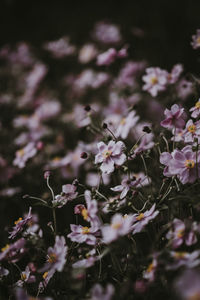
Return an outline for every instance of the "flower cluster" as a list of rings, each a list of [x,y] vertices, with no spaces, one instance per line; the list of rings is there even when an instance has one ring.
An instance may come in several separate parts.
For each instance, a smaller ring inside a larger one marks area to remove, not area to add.
[[[123,299],[174,299],[174,295],[184,300],[200,299],[200,220],[199,216],[200,148],[200,112],[199,79],[192,75],[187,77],[181,64],[175,64],[169,72],[158,66],[152,67],[144,60],[132,60],[131,47],[123,38],[121,29],[118,25],[99,21],[94,27],[87,43],[76,44],[68,35],[46,42],[36,49],[25,43],[0,48],[1,80],[8,79],[7,87],[0,89],[0,137],[2,141],[0,152],[0,191],[2,211],[10,215],[9,225],[3,223],[5,230],[2,234],[0,257],[0,287],[5,295],[3,299],[83,299],[100,300]],[[192,48],[200,49],[200,29],[192,37]],[[20,212],[22,216],[11,225]],[[63,64],[65,71],[58,73]]]

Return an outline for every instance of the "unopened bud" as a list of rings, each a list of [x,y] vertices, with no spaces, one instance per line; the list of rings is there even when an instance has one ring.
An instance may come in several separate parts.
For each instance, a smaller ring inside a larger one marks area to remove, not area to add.
[[[88,154],[86,152],[82,152],[80,156],[82,159],[87,159],[88,158]]]
[[[36,146],[38,150],[42,150],[44,146],[43,142],[41,141],[39,141]]]
[[[72,183],[73,185],[78,186],[79,184],[79,183],[78,179],[75,179]]]
[[[102,127],[104,128],[102,129],[107,129],[108,125],[107,127],[107,123],[103,123]]]
[[[90,105],[86,105],[84,108],[85,111],[89,112],[91,109]]]
[[[151,134],[151,130],[150,127],[146,126],[143,127],[143,132],[145,132],[149,134],[150,132]]]
[[[44,179],[48,179],[46,178],[50,177],[51,173],[50,171],[45,171],[44,175]]]

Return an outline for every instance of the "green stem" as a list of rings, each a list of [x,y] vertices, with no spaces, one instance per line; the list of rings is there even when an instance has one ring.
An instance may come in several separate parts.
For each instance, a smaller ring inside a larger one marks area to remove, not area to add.
[[[57,234],[57,228],[56,217],[56,213],[55,208],[52,208],[53,217],[54,227],[54,231],[55,237]]]
[[[55,196],[53,190],[49,184],[49,175],[47,178],[47,185],[50,191],[51,191],[52,196],[52,200],[53,202],[55,200]]]

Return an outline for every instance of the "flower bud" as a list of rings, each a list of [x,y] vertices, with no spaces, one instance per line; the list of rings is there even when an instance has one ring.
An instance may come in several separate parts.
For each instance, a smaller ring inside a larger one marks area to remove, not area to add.
[[[150,127],[146,126],[143,127],[143,132],[146,132],[147,134],[151,133],[151,131]]]
[[[44,179],[48,179],[46,178],[50,177],[51,173],[50,171],[45,171],[44,175]]]
[[[89,112],[91,109],[90,105],[86,105],[84,108],[85,111]]]
[[[82,152],[80,156],[82,159],[87,159],[88,158],[88,154],[86,152]]]
[[[107,129],[108,125],[107,127],[107,123],[103,123],[102,127],[104,128],[102,129]]]

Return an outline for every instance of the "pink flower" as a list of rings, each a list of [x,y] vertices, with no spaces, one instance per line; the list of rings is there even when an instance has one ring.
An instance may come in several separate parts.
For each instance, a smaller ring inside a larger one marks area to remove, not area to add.
[[[200,48],[200,29],[197,29],[196,34],[194,35],[192,35],[192,40],[191,44],[193,48],[193,49],[197,49]]]
[[[192,227],[190,231],[186,230],[186,226],[185,226],[184,222],[176,218],[175,218],[172,223],[172,229],[170,229],[166,236],[166,238],[170,240],[172,242],[172,246],[175,250],[177,248],[185,242],[186,245],[189,246],[194,244],[197,242],[197,238],[195,234],[195,231],[199,231],[199,226],[194,222],[191,227]]]
[[[190,81],[185,79],[184,77],[183,79],[182,79],[178,82],[176,86],[177,96],[183,100],[186,100],[193,92],[193,82]]]
[[[77,187],[73,183],[71,184],[67,184],[62,186],[62,193],[60,195],[56,195],[54,201],[52,201],[53,205],[59,208],[63,207],[67,202],[71,201],[77,197],[78,193],[76,191]]]
[[[48,271],[48,274],[52,276],[56,271],[61,272],[63,269],[66,262],[66,256],[68,248],[66,245],[65,238],[62,236],[56,236],[55,241],[54,247],[49,247],[48,250],[47,257],[47,261],[45,265],[38,271],[40,272],[44,272]]]
[[[79,52],[79,56],[78,56],[80,63],[85,64],[86,64],[93,60],[96,56],[98,52],[95,46],[96,45],[89,43],[91,44],[87,44],[83,45]]]
[[[147,68],[146,71],[147,75],[144,75],[142,78],[145,83],[144,87],[143,85],[143,90],[148,91],[153,97],[157,96],[158,92],[160,91],[164,91],[168,82],[168,72],[157,67],[153,68],[152,66],[151,68]]]
[[[159,214],[159,211],[154,209],[156,205],[154,204],[151,208],[151,209],[146,211],[143,213],[138,214],[134,214],[133,217],[135,218],[135,222],[133,226],[132,225],[133,234],[135,234],[142,231],[145,226]]]
[[[31,275],[31,272],[28,265],[25,269],[26,270],[22,272],[21,275],[21,279],[17,281],[16,285],[20,287],[21,287],[26,283],[32,283],[36,281],[36,279],[34,275]]]
[[[37,151],[37,149],[34,143],[32,142],[31,141],[28,145],[21,149],[16,152],[16,157],[13,162],[13,165],[18,166],[20,168],[24,168],[27,161],[29,159],[36,155]]]
[[[7,244],[5,247],[1,248],[0,259],[0,261],[4,260],[8,260],[10,262],[14,263],[18,261],[27,251],[26,247],[25,249],[25,244],[26,242],[24,238],[21,238],[12,244]]]
[[[104,65],[107,66],[113,63],[115,60],[117,56],[117,51],[113,48],[111,48],[106,51],[107,52],[102,53],[97,56],[97,65],[100,66]]]
[[[10,232],[10,234],[9,238],[12,239],[13,239],[20,233],[24,230],[26,225],[29,223],[32,218],[32,216],[31,212],[32,208],[30,206],[28,214],[24,219],[20,218],[16,221],[15,222],[15,226],[13,228],[12,232]]]
[[[94,264],[98,259],[98,257],[96,255],[96,251],[97,250],[93,249],[86,254],[86,258],[83,259],[78,261],[71,266],[74,268],[88,268],[94,265]]]
[[[197,118],[200,114],[200,97],[199,99],[195,104],[195,106],[190,109],[190,112],[192,112],[191,117],[193,118]]]
[[[100,163],[102,163],[100,168],[103,173],[107,173],[108,174],[113,172],[114,170],[114,166],[122,166],[126,159],[126,155],[123,152],[125,146],[123,142],[119,141],[116,144],[115,142],[111,140],[107,146],[105,143],[101,142],[100,141],[97,145],[99,152],[95,157],[95,164]]]
[[[97,215],[98,209],[97,202],[96,200],[92,200],[91,196],[91,192],[88,190],[86,190],[84,194],[85,196],[87,207],[87,208],[83,205],[82,204],[78,205],[75,206],[75,214],[81,214],[84,220],[88,222],[90,222],[92,227],[95,226],[97,229],[100,225],[100,221]]]
[[[161,122],[161,126],[162,126],[169,129],[172,128],[176,127],[177,128],[183,128],[184,124],[185,126],[184,116],[185,118],[184,112],[184,108],[180,108],[177,104],[175,104],[171,106],[171,110],[165,109],[164,113],[166,117],[166,119],[165,119]]]
[[[200,251],[198,250],[197,250],[190,253],[181,251],[182,252],[174,251],[170,251],[170,254],[173,259],[174,259],[173,263],[169,264],[167,264],[166,269],[169,270],[175,270],[183,266],[187,267],[188,268],[193,268],[199,265],[200,264],[200,260],[199,255],[200,257]]]
[[[178,65],[173,66],[171,73],[168,74],[168,82],[169,84],[173,84],[176,83],[179,78],[180,75],[183,71],[183,66],[180,64],[176,64]]]
[[[197,139],[199,144],[200,140],[200,121],[195,122],[194,124],[190,118],[186,124],[185,128],[183,132],[183,136],[185,144],[186,143],[194,143],[196,138]]]
[[[85,243],[89,245],[95,245],[96,243],[96,236],[95,236],[98,232],[99,227],[90,227],[72,224],[70,226],[72,232],[66,236],[71,239],[71,241],[79,243]]]
[[[173,128],[172,130],[173,138],[172,136],[171,140],[177,142],[183,141],[183,137],[184,129],[182,128]]]
[[[200,273],[196,270],[194,270],[186,269],[182,275],[176,280],[174,286],[180,297],[180,299],[185,300],[198,300],[200,297]]]
[[[146,66],[146,63],[143,61],[136,62],[132,61],[128,61],[120,71],[118,76],[114,82],[114,86],[118,87],[117,88],[131,87],[135,87],[136,84],[137,86],[136,80],[137,76],[141,74]]]
[[[129,132],[135,125],[139,119],[139,116],[137,116],[135,111],[134,110],[128,113],[127,117],[125,117],[121,118],[121,119],[115,132],[115,136],[117,137],[121,137],[122,139],[126,139],[129,133]]]
[[[173,176],[174,174],[170,172],[170,169],[169,169],[171,161],[173,160],[173,156],[174,152],[171,153],[171,154],[168,152],[162,152],[160,156],[160,163],[164,165],[165,165],[164,171],[163,172],[164,176],[169,177]]]
[[[173,156],[168,166],[169,173],[174,174],[172,175],[177,175],[180,181],[184,184],[189,183],[193,183],[197,178],[200,174],[200,168],[199,163],[200,159],[199,150],[196,158],[196,152],[193,152],[191,146],[188,145],[181,150],[174,149]],[[197,163],[197,168],[196,166]]]
[[[105,225],[101,228],[103,237],[103,242],[107,244],[108,244],[119,238],[120,236],[124,236],[128,234],[131,230],[132,229],[132,225],[134,221],[133,215],[124,215],[124,216],[118,213],[111,218],[111,224],[109,225]]]
[[[144,272],[143,274],[143,278],[144,278],[151,282],[154,281],[155,277],[155,273],[158,265],[158,262],[156,258],[152,258],[154,259],[152,261]]]
[[[146,175],[145,177],[143,173],[142,174],[138,174],[138,176],[134,178],[130,178],[130,179],[127,177],[122,180],[121,185],[116,186],[110,189],[113,191],[117,192],[121,192],[120,197],[120,199],[123,199],[127,194],[130,189],[133,189],[138,187],[142,187],[144,185],[148,184],[148,181]]]
[[[57,40],[45,43],[44,45],[44,49],[50,52],[52,56],[58,59],[60,59],[67,56],[72,55],[76,52],[76,47],[70,43],[69,37],[65,36]]]
[[[100,66],[105,65],[103,66],[108,66],[114,62],[117,58],[123,58],[127,56],[127,48],[122,48],[122,49],[118,51],[112,47],[105,52],[102,53],[97,56],[97,65]]]
[[[95,284],[92,289],[91,292],[91,296],[90,300],[111,300],[113,296],[114,292],[114,288],[111,284],[107,284],[106,288],[104,290],[103,287],[99,284]]]
[[[120,40],[122,39],[120,31],[118,26],[117,25],[104,22],[98,22],[95,26],[94,30],[92,36],[93,34],[94,39],[104,44],[117,44],[122,41]]]

